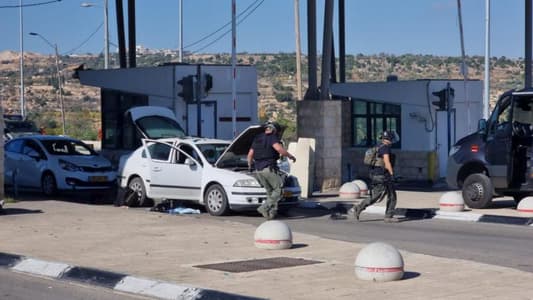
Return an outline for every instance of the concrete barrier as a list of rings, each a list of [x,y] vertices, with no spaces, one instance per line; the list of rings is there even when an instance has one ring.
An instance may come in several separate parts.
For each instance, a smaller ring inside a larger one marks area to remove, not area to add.
[[[519,203],[517,207],[517,210],[521,216],[528,217],[533,217],[533,197],[525,197],[527,198],[523,198]]]
[[[351,182],[347,182],[342,185],[339,190],[339,197],[345,199],[356,199],[360,197],[360,190],[358,186],[355,183]]]
[[[450,211],[457,212],[464,211],[465,206],[464,204],[464,200],[462,196],[461,192],[451,191],[452,192],[447,192],[442,195],[439,200],[439,206],[440,210],[445,211]]]
[[[360,196],[364,196],[368,195],[368,186],[365,181],[357,179],[358,180],[351,181],[359,187],[360,192]]]
[[[271,220],[263,223],[256,229],[254,236],[254,243],[257,248],[264,249],[270,249],[274,250],[287,249],[292,247],[292,234],[291,230],[287,224],[281,221],[275,220]]]
[[[358,254],[355,261],[355,273],[358,278],[362,280],[377,281],[381,282],[398,280],[402,278],[404,273],[404,264],[402,256],[396,248],[386,243],[380,242],[374,242],[363,248]]]

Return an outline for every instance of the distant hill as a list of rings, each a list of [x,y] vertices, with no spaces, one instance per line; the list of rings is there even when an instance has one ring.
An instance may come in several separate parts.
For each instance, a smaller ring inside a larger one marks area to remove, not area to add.
[[[461,62],[460,57],[451,57],[409,54],[397,56],[382,53],[374,55],[346,55],[346,73],[347,81],[363,82],[374,81],[385,81],[388,75],[394,74],[401,80],[428,79],[462,79],[459,70]],[[296,90],[296,66],[294,53],[262,53],[257,54],[241,53],[238,57],[238,63],[255,65],[258,71],[259,113],[260,119],[277,118],[290,127],[288,134],[294,134]],[[59,104],[57,100],[57,83],[54,56],[31,53],[25,53],[24,75],[25,79],[25,99],[29,116],[35,118],[39,125],[49,128],[58,128]],[[99,90],[93,87],[81,86],[78,80],[72,78],[72,69],[82,64],[94,69],[103,68],[103,55],[86,55],[61,56],[62,77],[65,83],[63,90],[68,123],[74,125],[70,132],[79,126],[80,118],[90,112],[91,124],[85,131],[91,131],[93,136],[99,127]],[[0,78],[1,82],[0,95],[5,112],[19,113],[20,105],[20,93],[19,52],[3,51],[0,55]],[[523,87],[524,62],[520,59],[495,58],[491,60],[491,102],[495,101],[504,90]],[[153,54],[138,54],[137,66],[153,66],[177,61],[177,56],[171,53],[157,53]],[[230,64],[230,54],[202,54],[187,56],[185,62],[191,63],[220,64]],[[469,78],[483,80],[484,58],[479,55],[466,58],[469,69]],[[307,77],[307,59],[303,56],[303,93],[305,93]],[[115,66],[118,58],[113,55],[110,65]]]

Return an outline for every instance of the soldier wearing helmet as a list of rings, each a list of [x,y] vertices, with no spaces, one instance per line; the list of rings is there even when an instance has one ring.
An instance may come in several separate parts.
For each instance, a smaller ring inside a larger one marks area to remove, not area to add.
[[[384,221],[387,222],[397,222],[399,221],[394,215],[397,197],[393,181],[394,175],[394,171],[393,166],[394,162],[393,155],[391,152],[391,145],[399,140],[398,135],[393,131],[384,131],[381,136],[381,143],[378,147],[377,154],[377,159],[375,165],[370,168],[369,173],[371,181],[371,196],[359,204],[354,207],[354,214],[357,221],[361,213],[365,208],[373,204],[387,196],[386,209]]]
[[[294,162],[296,161],[294,156],[285,150],[280,141],[280,137],[281,127],[275,122],[268,122],[263,125],[264,131],[256,136],[253,141],[247,157],[249,169],[251,170],[253,165],[256,171],[257,179],[265,189],[267,194],[267,200],[257,209],[265,218],[270,219],[276,218],[278,203],[282,196],[283,180],[277,162],[280,156],[286,156]]]

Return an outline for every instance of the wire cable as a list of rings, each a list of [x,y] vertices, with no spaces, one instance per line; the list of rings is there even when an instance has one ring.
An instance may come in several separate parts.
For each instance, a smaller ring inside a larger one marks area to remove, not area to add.
[[[229,33],[231,32],[231,29],[230,29],[226,31],[220,36],[216,39],[210,43],[194,51],[191,51],[192,55],[193,54],[197,53],[206,48],[212,45],[224,37]],[[252,14],[255,10],[261,6],[264,1],[265,0],[261,0],[261,2],[255,7],[238,22],[237,21],[237,25],[241,24],[246,18]]]
[[[217,33],[232,23],[231,22],[230,20],[229,22],[223,25],[215,31],[198,40],[194,42],[184,46],[184,48],[189,48],[203,41]],[[254,2],[250,4],[247,8],[238,14],[237,17],[239,17],[247,11],[253,6],[257,4],[260,0],[255,0]]]
[[[96,29],[96,30],[91,33],[83,42],[76,47],[70,50],[63,53],[62,55],[67,55],[72,54],[72,53],[80,48],[86,44],[102,27],[103,25],[103,21]]]
[[[61,2],[63,0],[52,0],[50,1],[43,2],[37,3],[28,4],[18,5],[8,5],[0,6],[0,9],[5,8],[12,8],[29,7],[45,5],[57,2]]]

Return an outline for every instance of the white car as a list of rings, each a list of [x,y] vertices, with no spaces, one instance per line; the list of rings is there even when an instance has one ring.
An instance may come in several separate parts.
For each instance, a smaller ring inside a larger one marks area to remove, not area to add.
[[[111,162],[94,151],[82,141],[70,137],[47,135],[31,135],[12,139],[5,144],[4,183],[8,186],[13,186],[19,189],[41,190],[45,195],[50,196],[54,194],[59,190],[95,190],[110,189],[116,186],[116,171],[112,170]]]
[[[256,179],[253,172],[248,171],[246,156],[254,136],[259,132],[263,130],[261,126],[251,126],[232,142],[223,140],[188,137],[183,138],[143,139],[143,145],[132,153],[121,157],[119,165],[119,174],[118,178],[120,188],[131,191],[130,197],[125,197],[125,204],[131,206],[146,205],[149,198],[156,199],[169,199],[188,200],[204,205],[207,211],[212,215],[218,216],[226,214],[232,210],[248,210],[255,209],[266,200],[266,192]],[[301,194],[301,190],[296,177],[286,174],[283,198],[279,204],[280,208],[297,205]]]

